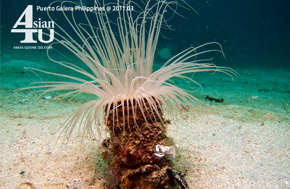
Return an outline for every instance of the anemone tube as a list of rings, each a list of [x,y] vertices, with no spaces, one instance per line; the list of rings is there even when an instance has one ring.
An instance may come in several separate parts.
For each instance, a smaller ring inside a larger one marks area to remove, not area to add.
[[[185,107],[194,105],[198,100],[188,91],[177,86],[173,82],[176,77],[192,84],[199,84],[187,75],[206,71],[215,72],[220,72],[230,75],[235,75],[234,71],[229,68],[216,66],[211,63],[212,59],[198,59],[199,56],[214,52],[223,53],[221,45],[215,42],[211,42],[195,47],[189,47],[166,61],[160,69],[153,71],[153,64],[158,40],[163,27],[168,27],[166,16],[167,12],[178,14],[177,7],[184,7],[177,1],[169,1],[163,0],[142,2],[141,4],[126,0],[107,4],[122,7],[134,7],[134,11],[124,11],[108,12],[98,9],[92,12],[67,11],[63,8],[62,15],[67,22],[64,27],[60,18],[54,19],[52,13],[48,12],[48,16],[54,21],[57,29],[55,33],[55,41],[51,46],[61,45],[81,62],[77,64],[52,58],[48,47],[48,57],[55,63],[69,70],[71,74],[58,73],[32,68],[26,69],[36,72],[40,72],[63,78],[64,81],[37,82],[24,89],[35,90],[43,95],[51,92],[64,91],[60,97],[75,96],[84,93],[95,95],[96,99],[85,103],[80,107],[68,118],[60,129],[60,135],[67,141],[75,130],[81,131],[83,137],[88,135],[103,141],[102,149],[104,147],[103,159],[108,162],[108,169],[114,179],[109,185],[116,188],[169,188],[180,183],[176,179],[179,175],[172,169],[173,165],[172,158],[167,156],[161,157],[156,152],[156,146],[173,146],[174,142],[166,134],[166,127],[170,121],[164,118],[164,111],[171,118],[175,118],[177,112]],[[65,1],[61,2],[54,2],[50,6],[72,7],[82,5],[71,2]],[[106,7],[102,2],[94,1],[94,7]],[[77,21],[81,13],[83,17],[81,24]],[[109,134],[108,138],[101,135],[107,130]],[[181,181],[185,183],[180,176]],[[182,187],[186,187],[186,183]]]

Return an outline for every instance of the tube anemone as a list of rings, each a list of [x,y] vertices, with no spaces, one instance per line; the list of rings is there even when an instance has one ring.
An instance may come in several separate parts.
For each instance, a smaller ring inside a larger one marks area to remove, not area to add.
[[[103,141],[104,159],[108,161],[108,165],[115,179],[113,187],[130,188],[164,188],[173,186],[177,183],[174,177],[173,164],[171,158],[161,155],[168,153],[172,155],[177,147],[166,135],[166,126],[170,121],[164,118],[163,112],[167,111],[170,115],[174,115],[177,109],[181,109],[185,106],[191,106],[198,100],[187,91],[177,86],[172,82],[173,78],[180,78],[192,83],[198,84],[186,74],[209,71],[222,72],[233,76],[235,72],[228,68],[216,66],[210,63],[211,59],[198,59],[199,55],[215,52],[223,53],[221,46],[215,42],[207,43],[197,47],[190,47],[169,59],[159,70],[153,72],[153,65],[157,44],[161,29],[167,26],[165,14],[168,10],[172,10],[173,14],[177,13],[176,9],[180,4],[176,1],[167,1],[161,0],[137,4],[132,1],[118,1],[114,5],[134,9],[125,11],[108,12],[98,9],[92,12],[80,11],[75,10],[71,12],[63,11],[62,15],[66,21],[65,26],[59,24],[48,11],[48,16],[56,23],[55,41],[51,46],[62,45],[70,53],[79,59],[82,65],[74,63],[53,59],[48,50],[48,57],[55,63],[69,69],[71,74],[57,73],[31,68],[26,68],[34,72],[40,72],[64,78],[64,82],[56,81],[45,85],[41,82],[35,84],[24,89],[35,89],[43,95],[52,91],[64,91],[63,97],[84,93],[96,95],[96,99],[84,104],[68,118],[61,129],[61,134],[66,140],[78,126],[83,132],[83,136],[91,135]],[[72,2],[54,2],[49,6],[77,6]],[[100,135],[106,127],[109,133],[109,138],[104,138]],[[95,0],[94,7],[107,7]],[[82,22],[78,22],[79,14],[82,14]],[[185,180],[182,187],[187,187]],[[203,50],[208,47],[213,49]],[[113,2],[107,5],[113,6]]]

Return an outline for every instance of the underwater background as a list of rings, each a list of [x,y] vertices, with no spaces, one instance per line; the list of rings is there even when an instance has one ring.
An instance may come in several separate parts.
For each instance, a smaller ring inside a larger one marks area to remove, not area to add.
[[[181,13],[185,17],[175,16],[170,22],[174,31],[167,30],[161,31],[167,38],[161,38],[159,42],[161,48],[167,47],[172,51],[172,55],[191,45],[195,46],[212,41],[218,41],[223,47],[228,61],[221,62],[222,65],[236,67],[283,68],[289,68],[289,58],[290,39],[289,35],[290,29],[289,22],[290,14],[289,10],[290,6],[289,0],[282,0],[275,2],[270,0],[242,1],[190,1],[186,1],[200,14],[180,8]],[[10,30],[28,4],[46,7],[53,1],[45,0],[44,1],[38,0],[34,1],[30,0],[25,0],[20,3],[16,0],[6,1],[1,1],[1,35],[2,53],[14,53],[13,46],[19,43],[19,40],[24,37],[20,34],[11,34]],[[41,17],[43,21],[48,19],[45,11],[34,11],[35,18]],[[84,3],[89,5],[89,0],[84,1]]]
[[[173,125],[169,127],[169,133],[181,147],[180,154],[175,161],[179,169],[186,174],[186,178],[191,188],[290,188],[290,39],[290,0],[273,1],[269,0],[221,1],[210,0],[206,1],[186,0],[195,10],[180,9],[181,16],[175,15],[168,23],[174,30],[162,30],[156,54],[156,68],[160,67],[169,58],[190,46],[197,46],[207,42],[216,41],[222,45],[226,58],[219,54],[214,55],[213,63],[219,66],[228,66],[240,74],[233,78],[221,73],[202,73],[194,75],[193,79],[203,86],[189,86],[181,81],[176,81],[177,85],[196,91],[194,95],[204,103],[196,108],[196,115],[190,115],[194,120],[184,118],[184,126]],[[27,5],[47,7],[53,1],[47,0],[3,0],[1,4],[1,39],[0,128],[0,188],[11,188],[32,186],[42,188],[58,188],[69,187],[86,188],[90,185],[98,188],[106,171],[105,165],[101,160],[98,144],[89,143],[86,148],[87,152],[81,156],[76,144],[70,144],[65,147],[60,146],[56,147],[49,142],[52,135],[71,112],[92,97],[84,95],[71,100],[49,99],[39,99],[32,95],[28,98],[28,93],[14,94],[14,90],[25,87],[34,82],[54,80],[52,76],[39,76],[23,68],[32,67],[52,71],[62,70],[47,58],[46,49],[15,49],[24,37],[23,33],[11,33],[11,29]],[[45,11],[34,11],[34,18],[49,20]],[[210,101],[208,97],[223,99],[223,103]],[[88,5],[92,2],[87,0],[83,3]],[[52,97],[57,94],[48,94]]]

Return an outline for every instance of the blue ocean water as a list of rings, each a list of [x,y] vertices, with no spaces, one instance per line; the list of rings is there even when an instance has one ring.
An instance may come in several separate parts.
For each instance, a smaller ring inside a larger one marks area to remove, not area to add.
[[[233,67],[244,67],[285,68],[289,68],[289,55],[288,50],[290,47],[290,39],[289,34],[290,30],[289,21],[290,16],[289,9],[289,1],[285,0],[275,2],[268,0],[264,1],[260,0],[254,1],[210,1],[187,1],[198,13],[190,10],[179,8],[181,16],[177,15],[168,22],[172,25],[173,31],[167,30],[162,31],[166,38],[160,38],[159,44],[160,48],[165,47],[169,47],[174,54],[191,45],[195,46],[212,41],[216,41],[222,44],[228,61],[221,62],[218,64]],[[20,34],[11,34],[10,30],[28,4],[45,7],[49,5],[52,1],[48,0],[44,1],[31,1],[27,0],[22,3],[16,0],[10,1],[1,1],[1,36],[2,52],[7,54],[14,52],[13,48],[23,36]],[[40,17],[44,20],[48,19],[45,11],[35,11],[35,18]],[[85,1],[88,5],[90,1]]]
[[[216,87],[222,87],[226,90],[221,90],[213,96],[228,98],[225,103],[229,102],[235,104],[240,104],[238,99],[247,98],[252,95],[257,96],[262,95],[270,98],[275,97],[267,92],[276,92],[281,94],[286,104],[281,106],[289,106],[286,99],[288,99],[290,88],[288,84],[290,77],[288,73],[290,66],[288,49],[290,49],[290,27],[289,22],[290,14],[288,10],[289,2],[285,0],[278,3],[270,1],[245,1],[241,2],[235,1],[228,2],[224,1],[219,1],[187,2],[193,9],[180,7],[176,9],[177,14],[168,20],[168,24],[171,29],[166,29],[162,30],[157,49],[154,69],[158,69],[167,60],[174,55],[191,46],[197,46],[209,42],[219,42],[222,46],[225,55],[225,59],[221,54],[210,54],[208,58],[214,57],[212,62],[219,66],[226,66],[238,71],[241,69],[240,76],[233,78],[237,81],[226,83],[222,85],[215,84],[216,78],[205,80],[203,75],[195,80],[202,83],[205,91],[207,86]],[[45,49],[17,49],[20,41],[24,39],[23,33],[11,33],[12,28],[23,11],[28,5],[32,5],[42,7],[46,7],[53,1],[27,1],[20,3],[15,0],[10,1],[3,1],[1,5],[1,54],[2,74],[3,76],[8,64],[10,69],[18,70],[18,73],[26,74],[25,70],[20,71],[22,67],[28,67],[31,65],[23,63],[21,64],[14,63],[12,64],[6,63],[12,60],[18,60],[31,61],[43,68],[46,68],[42,64],[38,64],[37,61],[42,61],[47,62],[48,69],[59,69],[55,65],[48,60]],[[41,18],[42,20],[49,20],[46,11],[34,11],[34,18]],[[251,92],[242,96],[236,96],[246,84]],[[237,91],[236,95],[230,94],[224,85],[228,85],[237,87],[232,89]],[[3,77],[2,86],[8,85],[12,80],[7,80]],[[251,72],[256,69],[257,74],[250,74],[244,75],[243,73]],[[83,1],[85,5],[90,6],[91,1]],[[61,26],[68,27],[67,23],[63,22]],[[279,77],[280,72],[284,72],[283,77]],[[19,87],[24,87],[28,85],[28,81],[24,86],[16,85]],[[206,94],[202,94],[201,97],[203,99]],[[262,71],[265,75],[260,77]],[[247,80],[251,77],[251,82]],[[257,88],[258,83],[262,83]],[[276,74],[278,78],[274,78]]]

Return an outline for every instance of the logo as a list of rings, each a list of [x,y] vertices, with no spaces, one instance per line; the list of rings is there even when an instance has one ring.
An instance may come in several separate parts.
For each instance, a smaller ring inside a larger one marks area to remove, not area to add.
[[[35,43],[39,42],[44,43],[49,43],[53,41],[54,39],[54,22],[52,21],[42,21],[41,18],[37,18],[39,19],[35,21],[33,19],[33,5],[28,5],[16,22],[11,30],[11,33],[24,33],[24,40],[21,40],[20,43]],[[50,39],[44,41],[43,36],[48,34],[49,38]],[[49,30],[49,34],[43,33],[43,29],[47,29]],[[38,34],[38,42],[35,38],[34,40],[34,34]]]

